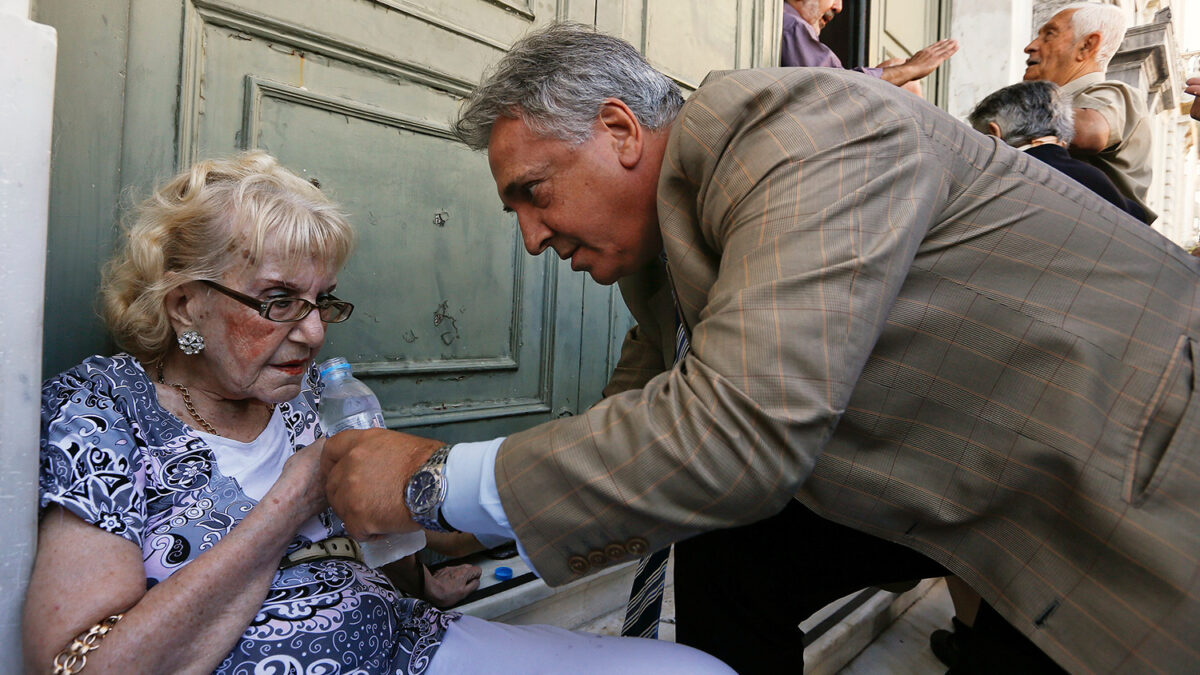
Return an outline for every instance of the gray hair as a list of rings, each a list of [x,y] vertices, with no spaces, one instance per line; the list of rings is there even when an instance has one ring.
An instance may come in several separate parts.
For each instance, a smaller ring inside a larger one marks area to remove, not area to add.
[[[1077,2],[1065,6],[1060,11],[1075,10],[1070,19],[1075,43],[1092,33],[1100,33],[1101,41],[1095,58],[1100,67],[1106,69],[1108,64],[1119,48],[1127,29],[1127,21],[1123,9],[1113,5],[1084,2]]]
[[[1012,146],[1019,146],[1039,137],[1054,136],[1069,144],[1074,135],[1074,115],[1071,106],[1062,95],[1057,85],[1048,81],[1024,81],[1001,89],[984,98],[969,115],[968,119],[973,128],[988,134],[988,123],[993,122],[1001,129],[1001,140]]]
[[[493,126],[499,117],[520,118],[537,134],[579,144],[591,137],[600,108],[607,98],[622,100],[632,111],[640,124],[651,129],[664,128],[674,120],[683,102],[678,86],[666,76],[654,69],[636,49],[626,41],[600,33],[581,23],[561,22],[552,24],[521,39],[493,68],[466,101],[454,126],[455,135],[472,149],[480,150],[487,147]]]

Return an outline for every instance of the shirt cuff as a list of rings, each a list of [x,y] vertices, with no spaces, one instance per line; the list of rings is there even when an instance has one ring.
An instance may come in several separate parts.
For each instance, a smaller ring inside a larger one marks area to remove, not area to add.
[[[478,532],[471,534],[487,549],[492,549],[509,543],[513,541],[512,536],[502,536]]]
[[[488,441],[456,444],[452,446],[447,458],[445,469],[447,492],[441,513],[450,525],[459,530],[472,533],[486,546],[489,541],[514,540],[519,553],[530,569],[537,573],[536,569],[513,532],[501,503],[495,477],[495,460],[505,436]]]

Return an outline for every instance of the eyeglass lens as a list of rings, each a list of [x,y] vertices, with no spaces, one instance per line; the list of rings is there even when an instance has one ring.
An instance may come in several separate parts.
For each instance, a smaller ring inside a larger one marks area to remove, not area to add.
[[[307,316],[312,309],[316,308],[322,321],[329,323],[335,323],[343,321],[348,318],[353,308],[352,303],[336,300],[325,301],[315,304],[301,298],[277,298],[267,302],[266,318],[275,321],[283,322],[300,320]]]

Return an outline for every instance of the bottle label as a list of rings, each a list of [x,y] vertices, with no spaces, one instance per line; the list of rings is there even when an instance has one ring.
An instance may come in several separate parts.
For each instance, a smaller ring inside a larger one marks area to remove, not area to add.
[[[336,422],[329,428],[325,429],[326,436],[332,436],[341,431],[348,429],[356,429],[385,428],[384,417],[380,411],[367,411],[346,417]]]

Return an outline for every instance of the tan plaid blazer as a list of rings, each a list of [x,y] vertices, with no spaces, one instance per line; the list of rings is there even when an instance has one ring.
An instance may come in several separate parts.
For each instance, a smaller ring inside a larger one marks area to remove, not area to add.
[[[937,109],[871,77],[831,69],[773,69],[711,76],[689,101],[673,127],[659,187],[659,216],[671,275],[656,267],[621,282],[635,319],[607,398],[585,414],[518,433],[503,443],[496,468],[502,503],[518,536],[548,582],[557,584],[705,530],[747,523],[776,512],[792,496],[831,519],[915,548],[956,572],[1060,664],[1072,671],[1177,672],[1200,667],[1200,397],[1193,396],[1200,326],[1200,265],[1179,248],[1050,167],[970,129]],[[690,357],[671,370],[672,283],[693,341]]]

